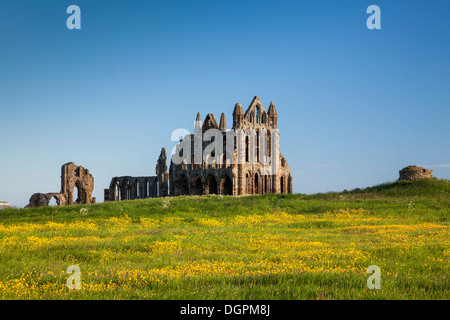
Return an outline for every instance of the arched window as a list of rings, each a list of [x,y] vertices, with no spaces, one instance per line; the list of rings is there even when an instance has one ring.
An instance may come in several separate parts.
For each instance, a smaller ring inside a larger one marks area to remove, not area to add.
[[[232,182],[229,176],[227,175],[225,175],[222,180],[221,183],[222,194],[225,195],[232,195],[233,193],[232,186]]]
[[[192,193],[195,195],[202,195],[203,193],[203,185],[201,180],[199,176],[197,176],[193,181]]]
[[[282,176],[280,179],[280,192],[283,193],[284,193],[284,180]]]
[[[256,147],[256,162],[259,162],[259,131],[255,131]]]
[[[56,206],[58,205],[57,200],[55,196],[52,196],[48,204],[48,206]]]
[[[248,135],[246,135],[245,140],[245,161],[248,162],[249,160],[249,139]]]
[[[182,175],[180,178],[179,183],[180,195],[187,195],[189,194],[189,190],[188,181],[185,175]]]
[[[250,193],[249,192],[249,176],[250,175],[246,174],[246,194]]]
[[[80,200],[80,192],[79,188],[77,184],[75,184],[72,194],[73,200],[73,202],[71,203],[75,204],[79,202]]]
[[[254,192],[252,193],[256,194],[259,194],[259,184],[258,173],[255,173],[254,182],[255,180],[254,185]]]
[[[206,194],[218,194],[218,189],[216,179],[211,173],[206,179],[205,182],[205,188]]]

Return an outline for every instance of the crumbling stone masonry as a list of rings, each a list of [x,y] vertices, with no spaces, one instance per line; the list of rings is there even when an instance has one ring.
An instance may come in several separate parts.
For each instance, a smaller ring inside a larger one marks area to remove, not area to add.
[[[67,200],[67,205],[74,204],[84,204],[95,203],[95,198],[92,198],[92,195],[94,187],[94,180],[93,176],[89,172],[89,170],[70,162],[62,166],[61,173],[61,192]]]
[[[36,193],[31,196],[31,197],[29,201],[29,205],[26,207],[37,207],[48,206],[52,198],[54,198],[55,199],[58,206],[66,205],[67,203],[66,199],[63,194],[59,193]]]
[[[434,171],[426,169],[420,166],[408,166],[399,171],[399,179],[397,180],[416,180],[421,179],[432,178],[432,172]]]
[[[112,178],[109,188],[104,190],[104,197],[105,201],[111,201],[130,200],[154,197],[163,197],[168,195],[169,189],[168,185],[169,175],[167,171],[167,156],[165,148],[162,148],[156,167],[156,176],[146,176],[138,177],[124,176]]]
[[[238,148],[234,146],[234,160],[226,159],[225,147],[227,128],[224,112],[222,113],[219,124],[213,114],[208,114],[202,123],[199,112],[196,118],[196,128],[203,133],[209,129],[214,128],[222,132],[224,144],[224,152],[219,163],[207,164],[204,160],[202,164],[188,163],[175,164],[171,161],[169,171],[167,173],[167,155],[163,147],[156,168],[156,177],[116,177],[112,178],[109,189],[105,189],[105,201],[115,201],[142,198],[187,195],[206,195],[211,194],[236,195],[274,193],[293,193],[291,170],[282,154],[278,151],[276,161],[280,164],[278,169],[275,173],[268,175],[261,161],[253,162],[249,160],[249,146],[247,140],[239,142],[246,148]],[[247,134],[251,129],[257,137],[262,129],[267,130],[269,148],[271,143],[271,131],[276,131],[278,115],[272,101],[267,112],[256,95],[245,112],[239,103],[235,105],[233,116],[233,130],[241,129]],[[203,141],[203,151],[210,143]],[[191,133],[191,142],[194,146],[194,134]],[[191,147],[191,154],[194,159],[194,147]]]
[[[9,202],[0,202],[0,210],[10,208],[10,206]]]
[[[36,193],[31,196],[28,207],[33,207],[48,206],[52,198],[54,198],[58,206],[76,204],[82,204],[95,203],[97,199],[92,197],[94,186],[94,178],[89,172],[89,170],[70,162],[63,165],[61,169],[61,189],[60,193]]]

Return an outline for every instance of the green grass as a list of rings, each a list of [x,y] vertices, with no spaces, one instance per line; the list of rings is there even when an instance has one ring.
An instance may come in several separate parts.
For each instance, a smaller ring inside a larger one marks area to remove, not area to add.
[[[7,209],[0,211],[0,297],[4,299],[450,299],[449,263],[450,249],[449,223],[450,203],[450,180],[427,179],[413,182],[395,182],[360,190],[310,195],[270,195],[234,197],[224,196],[183,197],[139,200],[86,205],[24,209]],[[80,265],[82,286],[81,290],[69,290],[66,285],[68,276],[65,272],[68,265]],[[366,286],[368,265],[378,265],[381,270],[381,290],[369,290]]]

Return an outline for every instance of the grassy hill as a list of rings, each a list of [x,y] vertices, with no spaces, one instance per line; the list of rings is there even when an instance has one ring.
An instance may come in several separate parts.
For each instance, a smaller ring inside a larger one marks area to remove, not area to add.
[[[0,211],[0,297],[4,299],[281,299],[450,299],[449,263],[450,251],[449,219],[450,213],[450,180],[429,179],[412,182],[395,182],[360,190],[310,195],[268,195],[235,197],[223,196],[199,196],[138,200],[109,203],[28,209],[8,209]],[[376,264],[381,270],[381,290],[368,290],[366,268]],[[68,277],[66,270],[72,264],[81,268],[81,290],[69,290],[66,285]]]

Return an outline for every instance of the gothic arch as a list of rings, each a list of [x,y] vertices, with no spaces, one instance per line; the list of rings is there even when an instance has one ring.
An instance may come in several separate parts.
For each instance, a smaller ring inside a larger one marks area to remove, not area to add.
[[[255,96],[253,100],[244,115],[244,119],[250,124],[257,124],[264,123],[264,121],[263,116],[266,112],[261,102],[258,97]]]
[[[264,110],[264,113],[263,111],[261,117],[261,121],[263,124],[267,124],[267,114]]]
[[[179,195],[188,195],[189,193],[189,188],[188,181],[187,177],[183,174],[181,175],[180,175],[176,182],[176,188],[178,192],[176,193]]]
[[[191,193],[194,195],[202,195],[204,191],[203,190],[203,184],[201,179],[199,175],[197,175],[192,179],[191,188]]]
[[[114,197],[115,201],[119,201],[122,200],[121,189],[120,183],[119,180],[115,180],[113,188],[114,188]]]
[[[246,194],[252,194],[253,192],[253,176],[251,172],[249,170],[246,174],[246,179],[245,184],[246,190]]]
[[[205,194],[218,194],[217,181],[214,175],[213,174],[209,174],[206,179],[205,182]]]
[[[256,172],[254,176],[254,192],[252,193],[257,194],[261,193],[260,192],[259,193],[261,181],[260,180],[260,176],[259,172]]]
[[[71,196],[72,194],[72,204],[84,203],[83,198],[83,193],[85,193],[85,191],[82,187],[80,181],[76,181],[73,188],[72,189]]]
[[[224,174],[222,177],[220,184],[220,193],[223,195],[233,195],[233,185],[232,181],[233,181],[229,176],[228,174]]]

